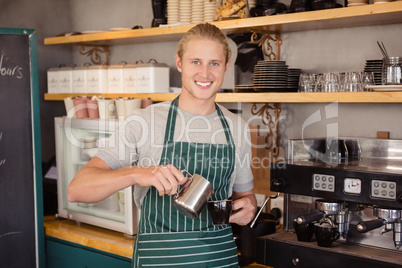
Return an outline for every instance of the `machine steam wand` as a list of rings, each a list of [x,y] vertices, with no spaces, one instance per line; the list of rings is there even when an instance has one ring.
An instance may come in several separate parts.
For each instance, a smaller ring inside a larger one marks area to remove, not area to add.
[[[252,222],[251,221],[250,228],[253,228],[260,214],[261,214],[267,203],[270,199],[277,199],[275,198],[279,197],[280,193],[278,191],[277,194],[275,196],[271,196],[266,199],[260,209]]]

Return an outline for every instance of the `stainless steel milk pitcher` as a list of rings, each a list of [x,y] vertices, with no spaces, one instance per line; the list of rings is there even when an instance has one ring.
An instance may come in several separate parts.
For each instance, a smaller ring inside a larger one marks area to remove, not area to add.
[[[181,213],[187,217],[192,218],[197,218],[208,200],[214,191],[211,183],[206,179],[199,174],[195,174],[191,175],[187,170],[181,171],[187,174],[189,180],[173,198],[173,204]]]

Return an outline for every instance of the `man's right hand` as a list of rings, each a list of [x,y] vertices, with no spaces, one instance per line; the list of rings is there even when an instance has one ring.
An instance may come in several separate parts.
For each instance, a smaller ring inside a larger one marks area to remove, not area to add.
[[[154,166],[146,167],[137,166],[133,167],[136,171],[135,172],[136,183],[144,187],[153,186],[158,190],[160,196],[165,194],[169,195],[173,195],[177,193],[178,186],[183,184],[187,182],[188,178],[183,175],[181,171],[174,166],[169,164],[169,165]]]

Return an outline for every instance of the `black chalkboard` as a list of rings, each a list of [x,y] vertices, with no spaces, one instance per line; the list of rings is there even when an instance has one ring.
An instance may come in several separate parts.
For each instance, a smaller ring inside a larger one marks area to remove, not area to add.
[[[36,43],[36,34],[34,30],[20,29],[0,28],[0,267],[44,267],[44,248],[42,182],[40,142],[39,103]]]

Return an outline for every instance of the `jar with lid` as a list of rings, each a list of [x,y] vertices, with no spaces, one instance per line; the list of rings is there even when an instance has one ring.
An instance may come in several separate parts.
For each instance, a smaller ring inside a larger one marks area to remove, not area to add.
[[[383,59],[382,78],[382,84],[385,85],[398,85],[402,84],[402,57],[389,57]]]

